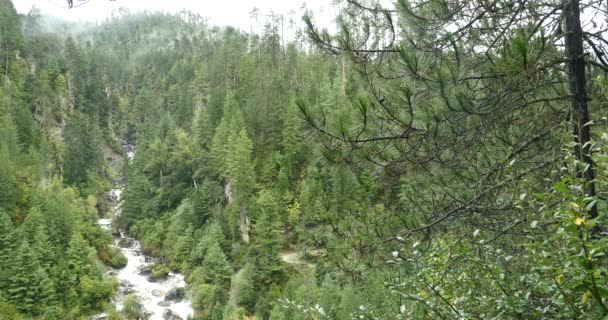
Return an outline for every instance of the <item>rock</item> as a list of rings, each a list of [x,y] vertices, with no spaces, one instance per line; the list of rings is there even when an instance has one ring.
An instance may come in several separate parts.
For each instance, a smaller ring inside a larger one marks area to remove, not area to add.
[[[141,320],[146,320],[150,319],[151,316],[154,315],[154,312],[146,311],[145,310],[143,316]]]
[[[183,320],[182,318],[172,312],[173,311],[169,309],[165,309],[163,313],[163,319],[166,320]]]
[[[133,239],[127,238],[123,238],[119,240],[117,245],[121,248],[133,248],[134,244],[135,246],[135,242]]]
[[[146,266],[142,265],[138,268],[138,274],[144,276],[150,275],[151,273],[151,272]]]
[[[127,295],[134,293],[135,293],[135,289],[134,291],[133,287],[126,287],[121,290],[121,293],[126,296]]]
[[[165,297],[165,301],[168,301],[179,302],[183,300],[185,296],[185,288],[174,288],[170,290],[169,291]]]
[[[167,276],[162,276],[155,277],[154,275],[150,274],[149,273],[146,277],[146,279],[148,282],[155,283],[165,281],[167,278]]]
[[[134,287],[133,283],[132,285],[128,280],[121,280],[120,283],[121,290],[120,291],[123,295],[127,295],[135,292]]]
[[[156,297],[160,297],[165,296],[165,292],[161,290],[155,289],[153,290],[152,290],[151,294]]]
[[[169,307],[171,304],[171,302],[167,301],[161,301],[156,305],[163,307]]]

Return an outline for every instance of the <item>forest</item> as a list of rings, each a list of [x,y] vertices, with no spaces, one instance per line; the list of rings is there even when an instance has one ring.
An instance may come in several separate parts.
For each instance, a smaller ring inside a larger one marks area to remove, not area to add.
[[[190,320],[502,319],[608,319],[608,36],[608,8],[605,2],[590,0],[470,0],[398,0],[386,6],[375,0],[342,0],[333,32],[320,27],[313,11],[290,19],[277,15],[261,17],[259,31],[213,26],[201,14],[184,11],[174,13],[118,11],[101,23],[70,22],[44,16],[35,7],[27,14],[18,14],[11,0],[0,1],[0,319],[98,320],[185,319],[175,314],[151,314],[145,298],[126,290],[117,276],[133,262],[120,243],[126,235],[140,244],[137,254],[153,262],[148,271],[154,276],[183,275]],[[112,219],[110,231],[99,224],[100,219]],[[122,193],[118,202],[111,194],[119,186]]]

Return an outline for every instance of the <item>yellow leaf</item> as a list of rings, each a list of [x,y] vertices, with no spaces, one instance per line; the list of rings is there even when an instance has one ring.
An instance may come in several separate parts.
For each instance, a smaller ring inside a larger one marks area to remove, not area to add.
[[[420,293],[420,296],[424,298],[428,296],[428,292],[426,290],[422,290]]]
[[[577,217],[574,222],[576,226],[586,225],[586,221],[585,219],[581,217]]]
[[[563,274],[561,274],[556,277],[556,281],[559,285],[560,284],[563,282],[564,278]]]
[[[585,304],[591,299],[592,295],[591,291],[589,290],[587,290],[583,295],[581,299],[581,301],[584,305]]]
[[[573,202],[570,203],[570,204],[572,208],[577,209],[580,207],[577,203]]]

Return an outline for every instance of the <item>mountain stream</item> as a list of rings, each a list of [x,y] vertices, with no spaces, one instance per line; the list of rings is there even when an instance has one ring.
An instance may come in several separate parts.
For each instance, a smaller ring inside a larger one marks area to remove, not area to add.
[[[182,274],[170,272],[167,277],[160,279],[155,279],[149,274],[148,267],[159,260],[153,257],[142,254],[140,242],[119,231],[120,237],[115,231],[115,246],[119,247],[122,252],[129,261],[123,269],[109,271],[109,274],[115,276],[120,284],[119,290],[115,299],[117,310],[122,310],[125,297],[132,294],[137,296],[143,307],[146,320],[185,320],[194,315],[190,300],[185,293],[186,283]],[[118,182],[110,192],[110,197],[114,210],[113,218],[120,216],[121,196],[125,186]],[[98,222],[101,227],[112,232],[113,219],[99,219]],[[123,145],[130,160],[133,156],[133,147],[129,145]],[[97,320],[105,319],[105,315],[99,315],[93,318]]]

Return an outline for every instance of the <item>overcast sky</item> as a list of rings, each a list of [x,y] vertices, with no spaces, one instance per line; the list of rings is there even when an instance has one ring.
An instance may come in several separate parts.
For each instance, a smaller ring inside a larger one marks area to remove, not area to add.
[[[313,10],[323,26],[331,23],[331,17],[335,17],[335,7],[331,4],[333,0],[208,0],[91,0],[87,1],[73,0],[75,8],[67,9],[67,0],[12,0],[18,12],[27,13],[34,5],[40,9],[43,15],[49,15],[71,20],[101,21],[117,8],[124,7],[132,11],[138,11],[142,10],[175,12],[184,9],[198,13],[210,19],[210,23],[216,25],[232,25],[248,31],[253,21],[249,14],[255,6],[264,14],[276,13],[285,15],[285,21],[289,20],[291,11],[294,19],[300,20],[302,13],[302,8],[305,2],[307,8]]]

